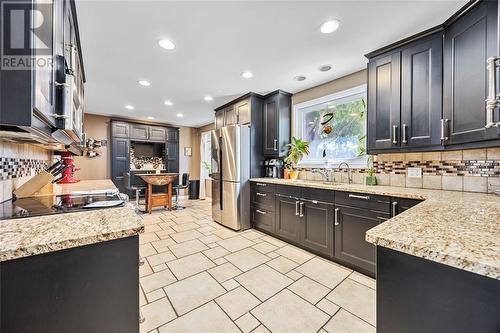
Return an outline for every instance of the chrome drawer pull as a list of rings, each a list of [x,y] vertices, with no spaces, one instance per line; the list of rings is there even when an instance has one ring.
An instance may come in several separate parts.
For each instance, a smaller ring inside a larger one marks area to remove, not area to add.
[[[303,214],[303,208],[304,202],[300,202],[300,212],[299,216],[301,217],[305,216]]]
[[[295,215],[298,216],[299,214],[299,203],[301,202],[297,201],[295,203]]]
[[[263,193],[256,192],[256,195],[259,196],[266,197],[267,195]]]
[[[399,202],[394,201],[392,204],[392,216],[396,216],[398,214],[396,214],[397,212],[396,211],[398,203]]]
[[[351,194],[349,194],[349,198],[354,198],[358,199],[369,200],[370,198],[370,196],[363,196]]]
[[[337,226],[339,225],[338,218],[338,216],[339,208],[335,208],[334,213],[334,225]]]
[[[267,184],[261,183],[256,183],[257,186],[263,186],[263,187],[267,186]]]
[[[258,209],[255,211],[260,214],[264,215],[268,214],[264,211],[262,211]]]

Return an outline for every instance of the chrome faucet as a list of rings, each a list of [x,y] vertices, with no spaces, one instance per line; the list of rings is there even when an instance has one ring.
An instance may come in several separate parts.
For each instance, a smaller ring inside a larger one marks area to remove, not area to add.
[[[338,169],[339,173],[341,170],[341,166],[345,164],[347,168],[348,172],[348,183],[351,184],[352,182],[352,178],[351,169],[348,163],[347,162],[343,162],[338,165]]]
[[[312,169],[313,174],[314,173],[318,173],[322,175],[324,179],[328,182],[334,182],[334,179],[332,169],[322,169],[318,168],[316,169]]]

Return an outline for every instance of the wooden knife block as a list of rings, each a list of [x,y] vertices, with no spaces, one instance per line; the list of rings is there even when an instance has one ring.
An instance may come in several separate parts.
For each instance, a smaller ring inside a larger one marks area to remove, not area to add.
[[[52,192],[52,182],[54,178],[51,174],[45,171],[41,171],[41,172],[16,189],[13,193],[17,198],[31,196],[37,192],[40,192],[40,194]]]

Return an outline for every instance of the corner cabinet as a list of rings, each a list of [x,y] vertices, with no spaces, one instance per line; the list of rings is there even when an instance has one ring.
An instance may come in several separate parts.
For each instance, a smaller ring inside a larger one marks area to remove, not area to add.
[[[287,146],[290,142],[291,112],[291,95],[283,91],[279,90],[265,96],[264,100],[263,109],[263,150],[264,156],[277,158],[285,156],[288,150]]]
[[[496,128],[486,128],[486,105],[485,101],[488,97],[489,86],[486,59],[499,55],[498,0],[470,2],[444,24],[407,39],[368,54],[368,114],[367,147],[369,153],[440,150],[495,146],[500,145],[500,130]],[[494,111],[493,122],[500,122],[499,108]]]

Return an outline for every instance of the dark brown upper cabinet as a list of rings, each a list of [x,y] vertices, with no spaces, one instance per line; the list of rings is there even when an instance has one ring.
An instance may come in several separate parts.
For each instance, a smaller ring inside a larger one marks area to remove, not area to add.
[[[367,147],[369,153],[378,153],[388,151],[415,151],[455,149],[494,146],[500,145],[500,130],[496,128],[486,128],[486,100],[488,96],[489,86],[486,59],[499,55],[498,0],[469,3],[446,22],[441,25],[368,54],[368,110]],[[493,122],[500,122],[500,117],[498,109],[494,113]]]
[[[274,158],[284,157],[288,151],[287,146],[290,142],[291,102],[291,94],[280,90],[279,90],[265,96],[264,100],[263,109],[263,152],[265,157],[276,157]]]
[[[444,118],[447,119],[446,133],[444,142],[446,145],[467,143],[495,139],[500,139],[499,133],[496,128],[486,128],[486,111],[485,100],[488,96],[488,75],[486,67],[486,60],[493,56],[499,56],[498,43],[498,30],[497,20],[498,10],[496,1],[483,1],[452,23],[445,31],[444,48]],[[495,112],[495,122],[499,122],[499,113]]]
[[[389,54],[385,54],[370,60],[368,66],[368,86],[367,147],[369,151],[372,150],[391,149],[400,145],[400,83],[401,57],[400,50]]]
[[[401,73],[401,147],[414,147],[440,145],[441,141],[440,125],[442,110],[442,44],[443,36],[441,32],[430,37],[409,45],[402,50],[401,55],[402,66]]]

